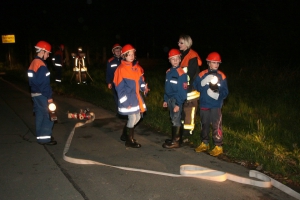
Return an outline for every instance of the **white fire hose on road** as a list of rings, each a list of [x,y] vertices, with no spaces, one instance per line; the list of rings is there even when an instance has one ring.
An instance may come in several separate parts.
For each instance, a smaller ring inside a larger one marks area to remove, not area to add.
[[[120,169],[130,171],[142,172],[145,173],[161,175],[172,177],[189,177],[202,179],[214,181],[219,182],[223,182],[229,180],[240,183],[245,184],[256,186],[258,187],[269,188],[273,186],[295,198],[300,200],[300,194],[290,188],[279,182],[260,172],[253,170],[249,170],[249,177],[257,178],[262,181],[258,181],[251,179],[238,176],[224,172],[211,169],[195,165],[180,165],[180,175],[155,171],[132,168],[117,166],[110,165],[90,160],[80,159],[70,157],[66,155],[69,149],[73,137],[75,132],[75,129],[89,123],[93,122],[95,118],[95,114],[91,112],[90,115],[92,116],[87,121],[83,122],[76,123],[69,136],[66,142],[63,153],[63,159],[70,163],[88,165],[86,164],[95,165],[100,165]],[[17,89],[26,94],[28,93],[13,84],[1,78],[0,80],[10,84]]]
[[[90,160],[80,159],[70,157],[66,155],[69,149],[73,137],[75,132],[75,129],[89,123],[93,122],[95,118],[95,114],[91,112],[91,118],[85,122],[80,122],[76,123],[69,136],[64,148],[63,155],[63,159],[68,162],[76,164],[89,165],[98,165],[110,167],[129,171],[133,171],[151,174],[161,175],[165,176],[174,177],[189,177],[202,179],[214,181],[219,182],[223,182],[229,180],[240,183],[265,188],[269,188],[273,186],[295,198],[300,200],[300,194],[290,188],[279,182],[262,173],[255,170],[249,170],[249,177],[257,178],[262,181],[255,180],[248,178],[246,178],[224,172],[211,169],[195,165],[190,165],[188,164],[180,166],[180,175],[155,171],[132,168],[119,166],[115,166],[94,161]]]

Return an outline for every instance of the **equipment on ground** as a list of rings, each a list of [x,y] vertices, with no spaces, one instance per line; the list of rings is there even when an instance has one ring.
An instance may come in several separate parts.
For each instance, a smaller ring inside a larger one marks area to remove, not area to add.
[[[81,108],[79,113],[69,113],[68,111],[68,118],[77,119],[83,120],[87,120],[91,119],[92,116],[90,111],[89,108],[87,108],[83,110]]]

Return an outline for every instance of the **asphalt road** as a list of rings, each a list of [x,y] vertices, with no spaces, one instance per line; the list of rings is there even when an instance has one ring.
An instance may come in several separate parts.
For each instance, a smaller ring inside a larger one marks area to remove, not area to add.
[[[239,165],[223,161],[203,153],[195,153],[191,148],[186,146],[181,148],[168,150],[161,147],[165,137],[148,129],[141,123],[136,129],[136,138],[143,146],[139,149],[125,148],[124,142],[119,139],[125,121],[118,118],[111,112],[86,102],[60,96],[54,94],[54,100],[57,105],[58,122],[54,124],[53,135],[59,144],[52,146],[42,146],[36,142],[34,134],[34,116],[32,110],[32,104],[27,85],[21,85],[14,83],[8,82],[0,77],[0,103],[1,107],[0,122],[0,148],[1,152],[0,179],[0,199],[22,199],[26,200],[39,199],[49,200],[88,199],[92,200],[105,199],[145,199],[149,200],[162,199],[243,199],[295,199],[274,187],[264,188],[242,184],[228,180],[221,182],[217,182],[201,179],[185,177],[173,177],[119,169],[113,167],[97,165],[82,165],[66,162],[63,158],[63,149],[73,127],[79,120],[66,118],[68,111],[75,112],[88,107],[95,114],[96,119],[91,123],[76,129],[71,145],[67,154],[69,157],[89,160],[110,165],[157,171],[173,174],[179,174],[180,166],[184,164],[200,165],[212,169],[229,173],[248,178],[249,170]]]

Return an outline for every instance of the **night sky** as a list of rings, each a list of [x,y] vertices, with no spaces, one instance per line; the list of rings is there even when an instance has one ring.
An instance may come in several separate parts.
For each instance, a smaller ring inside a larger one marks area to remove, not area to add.
[[[75,51],[79,45],[92,51],[102,51],[103,47],[108,48],[108,54],[112,45],[117,42],[121,44],[131,43],[136,47],[138,56],[145,57],[148,51],[151,57],[166,58],[166,49],[173,48],[178,48],[177,43],[179,35],[183,33],[190,35],[194,43],[192,48],[196,50],[203,60],[212,51],[220,52],[224,61],[241,60],[250,61],[254,59],[261,60],[272,60],[276,63],[284,63],[294,61],[299,54],[299,12],[299,4],[297,0],[210,0],[202,1],[190,0],[180,1],[176,0],[164,1],[150,0],[152,1],[136,0],[117,1],[113,0],[108,1],[94,0],[30,0],[9,0],[0,2],[1,35],[15,34],[16,40],[15,48],[19,49],[33,45],[40,40],[45,40],[56,46],[62,43]],[[8,46],[2,44],[0,53],[2,58]]]

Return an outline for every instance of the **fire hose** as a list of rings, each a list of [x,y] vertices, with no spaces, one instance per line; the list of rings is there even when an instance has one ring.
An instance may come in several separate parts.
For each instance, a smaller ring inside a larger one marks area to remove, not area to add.
[[[273,186],[291,196],[297,199],[300,199],[300,194],[283,184],[256,170],[249,170],[249,177],[259,179],[259,181],[253,179],[247,178],[224,172],[215,170],[200,166],[194,165],[185,164],[180,166],[180,174],[174,174],[162,172],[134,168],[118,166],[111,165],[91,160],[82,159],[74,158],[67,156],[66,155],[69,150],[73,136],[74,136],[76,128],[83,126],[94,121],[96,115],[92,112],[89,113],[90,117],[84,122],[80,122],[76,123],[69,136],[66,142],[63,152],[63,159],[69,163],[85,165],[97,165],[115,168],[130,171],[140,172],[144,173],[160,175],[172,177],[187,177],[196,178],[214,181],[219,182],[223,182],[229,180],[240,183],[265,188],[269,188]]]

